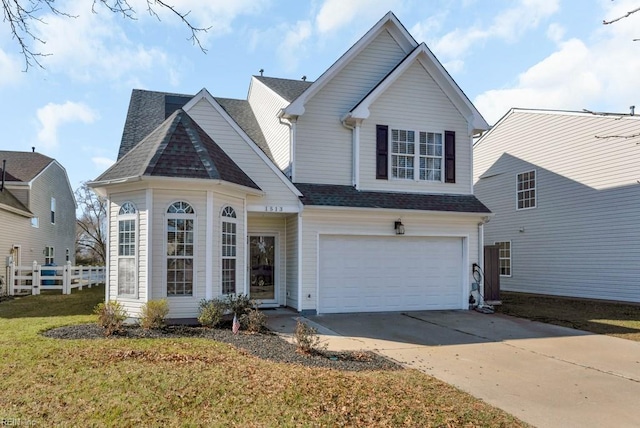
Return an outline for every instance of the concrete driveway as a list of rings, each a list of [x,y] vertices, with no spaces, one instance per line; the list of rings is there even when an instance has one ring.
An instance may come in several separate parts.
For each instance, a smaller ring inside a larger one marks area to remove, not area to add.
[[[537,427],[640,427],[640,343],[496,314],[488,315],[470,311],[425,311],[402,313],[345,314],[312,316],[308,318],[327,342],[330,349],[338,350],[357,349],[373,350],[408,367],[417,369],[457,387]],[[270,320],[271,329],[290,334],[296,315],[290,313],[282,318]]]

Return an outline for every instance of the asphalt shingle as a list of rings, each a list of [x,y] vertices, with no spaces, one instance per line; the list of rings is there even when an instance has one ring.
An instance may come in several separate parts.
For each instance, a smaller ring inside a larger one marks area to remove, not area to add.
[[[489,209],[473,195],[426,194],[368,191],[360,191],[351,186],[301,183],[294,183],[303,195],[300,199],[305,206],[324,206],[372,208],[456,212],[477,213],[490,213]]]
[[[309,81],[297,80],[259,76],[253,76],[257,79],[273,90],[288,102],[292,102],[311,86],[313,82]]]

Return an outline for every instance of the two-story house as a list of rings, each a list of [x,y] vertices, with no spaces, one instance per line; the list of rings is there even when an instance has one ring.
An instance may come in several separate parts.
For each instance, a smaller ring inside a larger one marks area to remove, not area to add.
[[[472,139],[489,126],[424,43],[417,43],[392,13],[386,15],[314,82],[252,76],[247,100],[216,98],[203,88],[196,96],[133,90],[117,162],[90,185],[109,198],[109,260],[107,298],[122,302],[133,317],[149,299],[168,298],[171,318],[195,318],[199,301],[231,293],[246,293],[266,306],[288,306],[303,312],[320,313],[468,308],[472,280],[472,263],[480,263],[481,229],[490,211],[474,197],[472,183]]]
[[[0,275],[6,281],[7,258],[11,257],[16,265],[30,266],[34,261],[40,264],[54,263],[60,265],[69,260],[73,262],[75,254],[76,219],[75,215],[76,203],[65,169],[55,160],[36,152],[0,151],[0,176],[2,180],[0,192]]]
[[[543,294],[636,302],[640,302],[640,169],[640,116],[630,114],[521,109],[512,109],[474,145],[475,194],[496,214],[485,227],[485,243],[500,245],[500,287],[505,290]]]

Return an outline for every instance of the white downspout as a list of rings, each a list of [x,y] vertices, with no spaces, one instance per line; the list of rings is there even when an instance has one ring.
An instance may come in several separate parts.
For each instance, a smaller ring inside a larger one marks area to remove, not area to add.
[[[107,220],[106,220],[108,227],[107,238],[105,248],[106,255],[105,266],[105,302],[110,302],[110,290],[111,282],[110,267],[111,255],[110,251],[111,231],[111,200],[108,195],[106,203],[107,205]],[[13,282],[11,282],[11,287],[13,290]],[[117,224],[116,229],[117,231]]]

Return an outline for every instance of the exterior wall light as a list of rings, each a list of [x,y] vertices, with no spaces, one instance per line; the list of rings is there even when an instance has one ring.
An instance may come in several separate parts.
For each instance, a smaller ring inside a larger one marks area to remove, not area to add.
[[[402,223],[400,219],[398,219],[394,224],[395,231],[397,235],[404,235],[405,233],[405,227]]]

